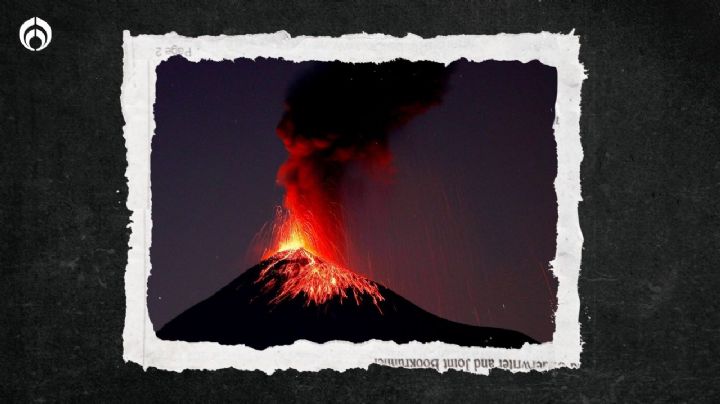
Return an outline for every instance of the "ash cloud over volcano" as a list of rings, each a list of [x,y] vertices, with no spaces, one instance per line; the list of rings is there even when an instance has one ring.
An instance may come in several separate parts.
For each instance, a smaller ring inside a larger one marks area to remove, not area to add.
[[[387,175],[391,173],[392,158],[388,142],[391,132],[440,102],[449,76],[449,68],[440,63],[397,60],[381,64],[366,63],[354,64],[335,62],[322,64],[303,76],[290,86],[285,103],[285,112],[277,128],[277,132],[289,154],[287,160],[279,169],[277,180],[286,190],[284,205],[303,233],[309,234],[315,251],[325,258],[346,265],[344,243],[342,202],[340,198],[340,188],[349,164],[358,163],[377,175]]]

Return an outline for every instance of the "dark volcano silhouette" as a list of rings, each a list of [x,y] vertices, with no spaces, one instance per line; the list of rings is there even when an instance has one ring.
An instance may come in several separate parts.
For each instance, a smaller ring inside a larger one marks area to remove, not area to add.
[[[262,283],[258,282],[268,261],[251,268],[207,299],[193,306],[173,319],[156,333],[160,339],[192,342],[209,341],[227,345],[243,344],[256,349],[263,349],[274,346],[291,344],[298,340],[307,340],[319,343],[336,340],[363,342],[373,339],[406,343],[411,341],[426,342],[438,341],[465,346],[519,348],[525,343],[538,343],[522,333],[504,329],[473,326],[449,321],[427,312],[385,287],[374,282],[384,299],[376,304],[365,295],[355,296],[351,289],[346,290],[348,296],[342,300],[338,295],[321,304],[313,304],[302,294],[277,302],[270,302],[277,294],[277,289],[283,280],[271,278]],[[291,263],[282,261],[274,264],[279,267]]]

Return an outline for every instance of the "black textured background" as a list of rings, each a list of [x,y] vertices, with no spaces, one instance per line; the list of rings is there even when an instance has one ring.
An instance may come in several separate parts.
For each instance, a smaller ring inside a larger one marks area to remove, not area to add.
[[[146,2],[4,2],[0,14],[0,110],[2,114],[0,176],[0,255],[0,401],[215,401],[219,399],[277,401],[513,401],[517,402],[718,401],[719,342],[717,260],[720,247],[718,188],[720,166],[718,133],[720,5],[716,2],[665,2],[643,1],[587,2],[509,1],[497,2],[455,2],[267,1],[222,3],[218,1]],[[122,361],[124,286],[129,214],[126,208],[125,153],[119,96],[122,77],[122,29],[137,34],[176,31],[185,35],[263,33],[284,29],[294,35],[336,35],[361,32],[381,32],[401,36],[410,31],[424,37],[447,34],[485,34],[547,31],[568,32],[574,28],[581,37],[581,61],[590,73],[583,87],[581,130],[585,157],[582,166],[583,198],[579,211],[585,242],[580,283],[582,335],[586,343],[581,369],[522,374],[494,371],[490,377],[373,367],[368,371],[304,373],[289,371],[272,375],[234,370],[169,372],[143,369]],[[55,34],[51,45],[41,53],[28,52],[18,42],[18,27],[28,18],[37,15],[50,23]]]

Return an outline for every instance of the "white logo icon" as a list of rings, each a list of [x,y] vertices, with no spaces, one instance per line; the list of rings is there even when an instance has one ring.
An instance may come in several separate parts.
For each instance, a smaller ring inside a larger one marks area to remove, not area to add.
[[[48,23],[38,17],[33,17],[24,22],[21,26],[19,33],[20,41],[25,48],[32,51],[40,51],[46,48],[50,44],[52,37],[52,30]]]

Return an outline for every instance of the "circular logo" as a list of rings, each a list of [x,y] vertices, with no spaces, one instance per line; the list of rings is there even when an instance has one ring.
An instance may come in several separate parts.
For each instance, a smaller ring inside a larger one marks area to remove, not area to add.
[[[47,22],[38,17],[33,17],[23,23],[20,28],[19,35],[21,44],[30,51],[40,51],[46,48],[50,44],[52,37],[52,30]]]

